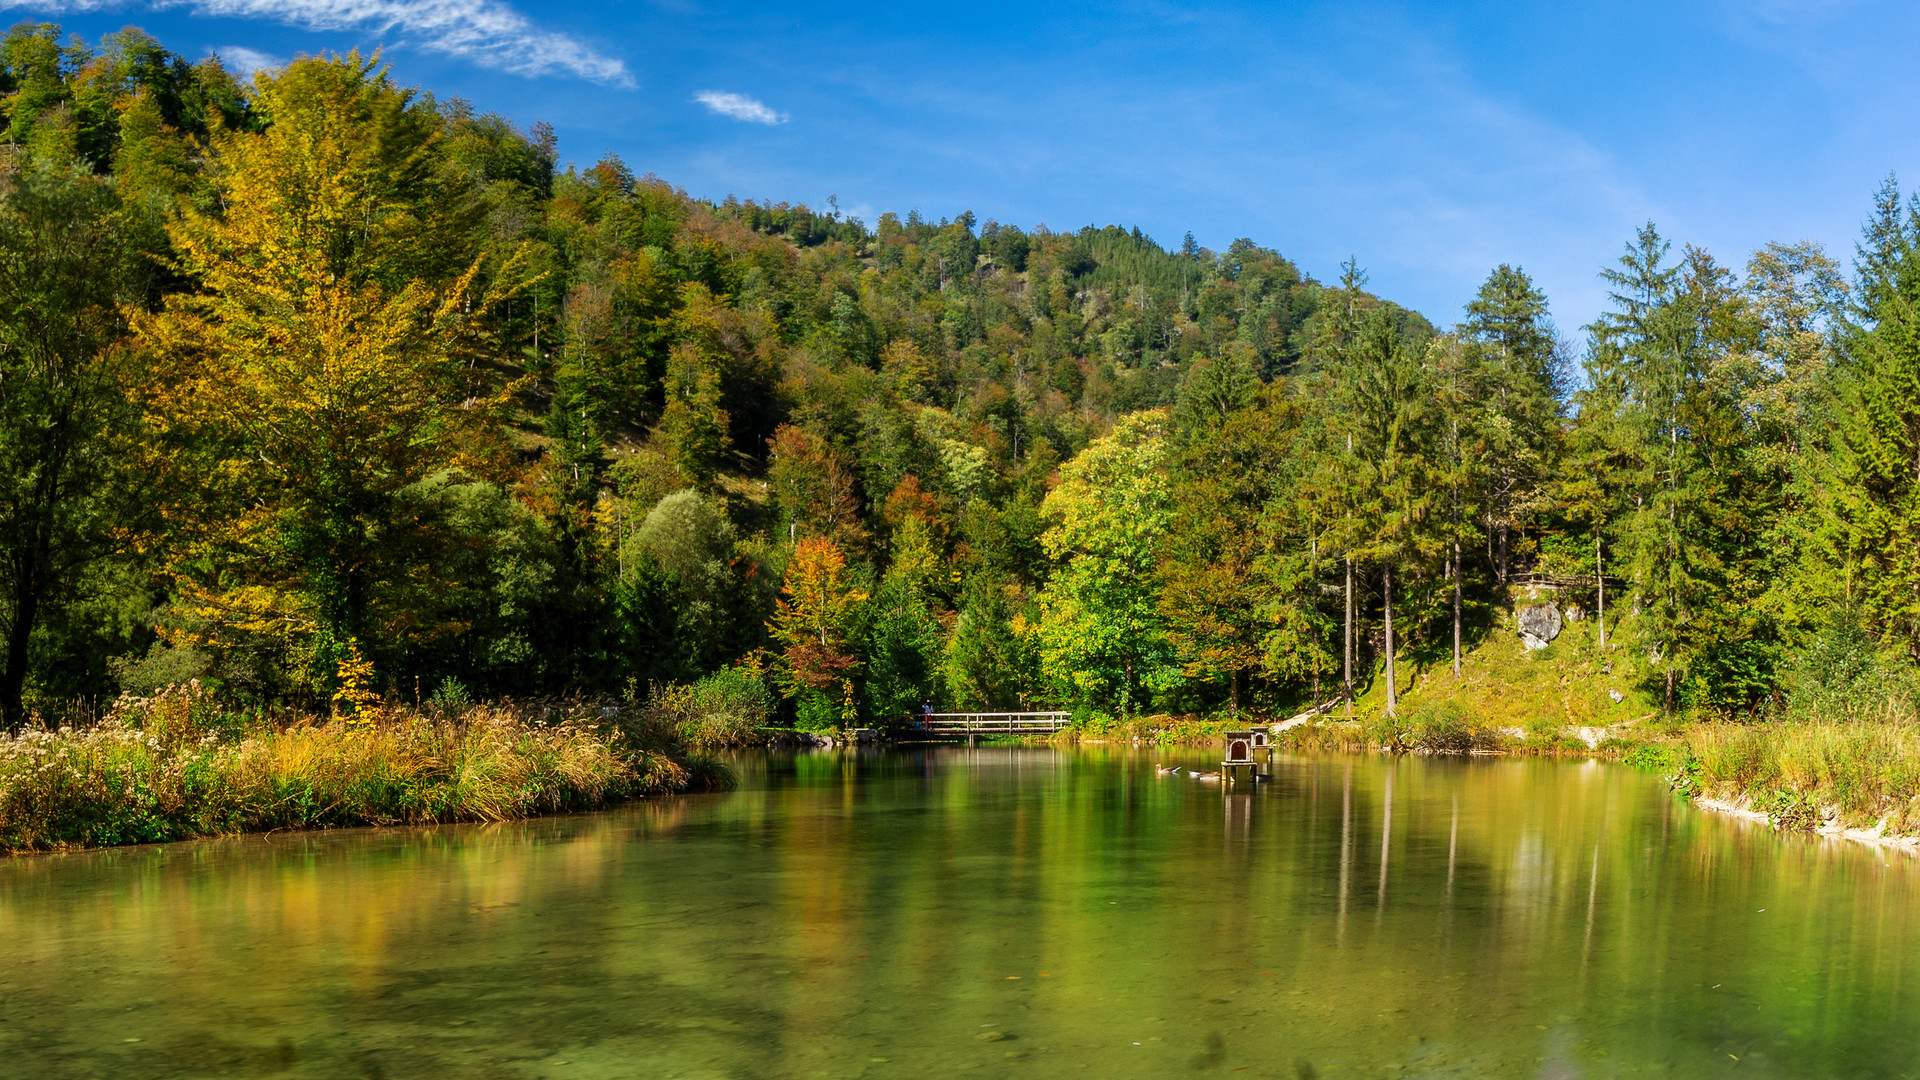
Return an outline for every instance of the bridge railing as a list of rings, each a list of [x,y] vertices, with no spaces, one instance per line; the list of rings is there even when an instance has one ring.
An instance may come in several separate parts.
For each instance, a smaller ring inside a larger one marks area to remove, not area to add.
[[[913,715],[916,730],[939,733],[1048,733],[1060,730],[1070,721],[1072,713],[1064,711],[1030,711],[1026,712],[974,712],[918,713]]]

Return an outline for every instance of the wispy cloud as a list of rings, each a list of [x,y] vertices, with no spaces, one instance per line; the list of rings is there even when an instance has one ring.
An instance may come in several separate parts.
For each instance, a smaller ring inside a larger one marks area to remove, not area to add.
[[[696,94],[693,100],[704,105],[713,113],[745,122],[774,125],[786,122],[788,118],[786,114],[778,113],[761,102],[745,95],[733,92],[706,90]]]
[[[565,74],[607,85],[630,87],[634,82],[624,63],[568,35],[541,29],[517,10],[500,0],[143,0],[0,0],[0,9],[26,9],[51,14],[137,8],[184,10],[203,17],[258,18],[313,31],[367,31],[377,34],[397,34],[400,46],[459,57],[489,68],[527,76]]]
[[[278,68],[284,64],[284,59],[258,50],[243,46],[229,45],[214,50],[228,70],[244,78],[249,77],[259,70]]]

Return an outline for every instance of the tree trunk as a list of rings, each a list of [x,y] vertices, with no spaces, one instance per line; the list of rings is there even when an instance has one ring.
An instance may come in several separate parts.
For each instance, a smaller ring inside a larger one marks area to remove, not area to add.
[[[1350,555],[1345,561],[1345,607],[1343,627],[1343,657],[1344,696],[1349,716],[1352,711],[1353,691],[1353,567]]]
[[[1602,652],[1606,650],[1604,592],[1604,578],[1601,541],[1597,526],[1596,529],[1595,541],[1596,555],[1597,616],[1599,646]]]
[[[1387,686],[1386,714],[1390,717],[1396,716],[1397,698],[1396,692],[1395,647],[1392,613],[1391,567],[1383,565],[1384,629],[1386,661],[1385,667]]]
[[[1230,710],[1237,715],[1239,708],[1239,692],[1241,669],[1237,667],[1230,672]]]
[[[4,667],[0,669],[0,720],[9,734],[18,733],[26,721],[23,699],[23,691],[28,665],[30,636],[37,614],[38,596],[35,590],[23,582],[15,597],[15,608],[8,634]]]
[[[1498,528],[1498,579],[1501,585],[1506,585],[1509,581],[1509,526],[1503,522]]]
[[[1453,544],[1452,565],[1453,585],[1453,673],[1457,680],[1461,674],[1462,630],[1462,554],[1461,545],[1456,534]]]

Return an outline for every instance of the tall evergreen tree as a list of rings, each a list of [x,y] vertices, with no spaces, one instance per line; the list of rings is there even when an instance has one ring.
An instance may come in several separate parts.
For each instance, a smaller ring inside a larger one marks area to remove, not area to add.
[[[1467,318],[1458,331],[1464,342],[1476,420],[1470,440],[1479,443],[1485,467],[1477,472],[1483,486],[1477,500],[1485,516],[1490,562],[1500,583],[1505,584],[1510,572],[1512,533],[1540,508],[1554,467],[1561,408],[1562,377],[1559,368],[1559,351],[1545,296],[1522,269],[1503,264],[1494,269],[1466,310]]]
[[[1920,200],[1905,205],[1891,179],[1881,189],[1856,257],[1856,301],[1842,336],[1841,406],[1836,417],[1830,492],[1825,504],[1830,542],[1848,600],[1882,642],[1920,660]]]

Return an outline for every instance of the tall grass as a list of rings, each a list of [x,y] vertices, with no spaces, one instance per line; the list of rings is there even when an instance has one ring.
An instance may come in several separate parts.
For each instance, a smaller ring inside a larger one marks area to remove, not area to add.
[[[100,724],[0,736],[0,850],[19,851],[162,841],[244,832],[405,823],[493,821],[603,806],[623,799],[728,785],[726,768],[707,759],[683,757],[684,743],[638,709],[536,706],[479,706],[421,711],[374,709],[350,719],[271,718],[231,710],[196,686],[167,689],[151,699],[123,699]]]
[[[1907,834],[1920,829],[1920,729],[1904,723],[1865,720],[1843,723],[1784,723],[1748,726],[1700,725],[1687,730],[1683,740],[1684,756],[1677,784],[1689,793],[1729,798],[1745,798],[1785,826],[1809,826],[1827,810],[1847,825],[1869,825],[1885,819],[1889,832]]]

